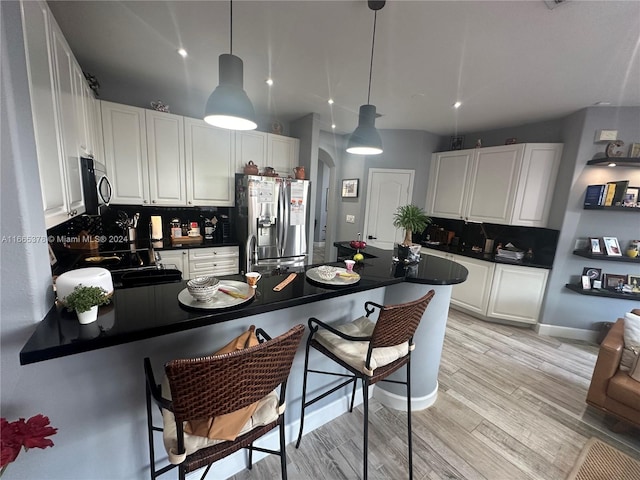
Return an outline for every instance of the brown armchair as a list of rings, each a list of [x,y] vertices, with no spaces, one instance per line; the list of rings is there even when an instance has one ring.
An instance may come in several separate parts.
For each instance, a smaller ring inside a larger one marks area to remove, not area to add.
[[[640,383],[629,376],[628,372],[619,370],[619,366],[624,346],[624,319],[620,318],[612,327],[601,344],[586,400],[588,404],[605,412],[628,424],[640,428]],[[636,309],[632,312],[640,315],[640,310]]]

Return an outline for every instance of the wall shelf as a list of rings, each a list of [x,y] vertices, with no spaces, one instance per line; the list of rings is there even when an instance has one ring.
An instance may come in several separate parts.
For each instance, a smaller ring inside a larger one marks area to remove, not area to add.
[[[583,250],[574,250],[573,253],[575,255],[590,259],[597,260],[619,262],[632,263],[636,264],[640,264],[640,257],[632,258],[624,256],[610,256],[602,254],[592,254],[591,252]]]
[[[608,166],[609,163],[615,163],[617,167],[633,167],[640,168],[640,158],[628,157],[603,157],[590,160],[587,163],[587,165],[594,166]]]
[[[616,292],[611,290],[599,289],[594,289],[584,290],[581,285],[571,284],[566,284],[565,287],[570,290],[574,292],[582,295],[613,298],[627,300],[640,301],[640,294],[636,293],[626,293]]]
[[[586,205],[582,209],[589,210],[597,210],[620,211],[624,211],[631,212],[640,213],[640,208],[636,207],[611,206],[606,206],[594,205],[590,206]]]

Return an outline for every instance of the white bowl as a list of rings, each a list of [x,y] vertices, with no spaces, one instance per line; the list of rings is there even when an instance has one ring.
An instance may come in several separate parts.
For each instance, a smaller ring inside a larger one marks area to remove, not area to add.
[[[217,292],[219,287],[219,281],[216,277],[210,276],[204,276],[192,279],[187,282],[187,288],[190,294],[198,301],[203,302],[207,302],[211,300]]]
[[[322,265],[317,268],[317,272],[321,279],[325,280],[329,280],[333,279],[336,275],[337,271],[336,267],[326,265]]]

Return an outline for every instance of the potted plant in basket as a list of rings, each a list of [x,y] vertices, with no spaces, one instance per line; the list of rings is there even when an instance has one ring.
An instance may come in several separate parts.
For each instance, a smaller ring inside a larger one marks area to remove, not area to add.
[[[81,284],[74,288],[73,292],[63,299],[68,309],[76,311],[80,324],[87,324],[97,320],[98,306],[109,303],[109,297],[107,293],[103,288],[95,286],[84,286]]]
[[[412,204],[400,206],[394,214],[393,225],[397,228],[403,228],[405,231],[405,236],[403,242],[398,247],[398,256],[400,260],[408,259],[412,261],[419,259],[419,248],[415,252],[409,248],[413,245],[412,236],[413,232],[420,233],[431,223],[431,218],[427,216],[424,210]],[[410,249],[412,255],[409,255]]]

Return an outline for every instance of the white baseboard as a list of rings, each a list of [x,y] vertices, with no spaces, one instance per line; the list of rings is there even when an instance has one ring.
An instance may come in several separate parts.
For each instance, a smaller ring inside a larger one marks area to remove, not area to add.
[[[374,389],[373,397],[385,406],[401,411],[406,412],[407,410],[406,396],[402,396],[379,388]],[[434,404],[437,398],[438,385],[436,382],[436,386],[433,391],[422,397],[411,397],[411,411],[417,411],[423,410]]]
[[[595,343],[599,334],[598,331],[582,329],[560,326],[544,324],[537,324],[534,329],[538,334],[562,338],[587,341]]]

